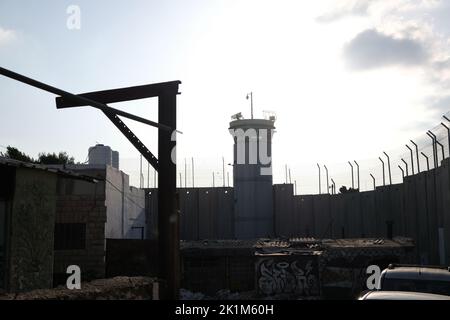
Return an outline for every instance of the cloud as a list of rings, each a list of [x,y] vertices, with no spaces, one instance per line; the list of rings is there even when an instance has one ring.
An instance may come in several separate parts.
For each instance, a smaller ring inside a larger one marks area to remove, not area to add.
[[[396,38],[392,36],[384,34],[372,29],[368,29],[360,33],[344,47],[344,57],[348,64],[352,69],[361,70],[378,68],[382,67],[398,65],[405,66],[411,66],[420,65],[426,62],[428,57],[427,51],[420,42],[413,39],[405,38]]]
[[[12,30],[5,29],[0,27],[0,46],[8,43],[12,41],[16,38],[16,33]]]
[[[316,18],[316,21],[324,23],[334,22],[343,18],[351,16],[366,16],[370,7],[373,2],[378,0],[354,0],[352,1],[341,2],[338,6],[333,8],[327,12],[320,16]]]
[[[415,11],[418,12],[438,7],[442,2],[439,0],[344,0],[336,4],[323,14],[317,17],[315,21],[322,23],[328,23],[337,21],[346,18],[355,16],[363,17],[367,17],[373,14],[377,15],[396,14],[402,14]]]

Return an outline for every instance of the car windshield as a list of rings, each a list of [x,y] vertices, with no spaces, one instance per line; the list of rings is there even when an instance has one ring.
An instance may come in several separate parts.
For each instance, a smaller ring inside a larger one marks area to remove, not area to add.
[[[405,291],[418,292],[439,294],[446,295],[450,295],[450,282],[446,281],[437,281],[421,280],[399,279],[391,278],[389,279],[384,279],[382,284],[381,289],[385,291]]]

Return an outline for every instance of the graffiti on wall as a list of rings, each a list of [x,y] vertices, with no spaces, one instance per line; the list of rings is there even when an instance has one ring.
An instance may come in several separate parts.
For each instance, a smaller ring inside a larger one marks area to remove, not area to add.
[[[317,296],[320,294],[319,283],[319,274],[317,260],[310,257],[271,257],[269,258],[262,258],[257,264],[257,278],[258,292],[265,295],[288,294],[292,294],[302,296]]]

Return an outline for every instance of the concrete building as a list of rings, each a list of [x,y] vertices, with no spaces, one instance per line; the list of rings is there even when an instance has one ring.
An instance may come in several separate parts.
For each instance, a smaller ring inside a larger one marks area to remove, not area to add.
[[[97,180],[60,169],[51,169],[45,166],[35,165],[0,157],[0,291],[21,292],[35,289],[48,288],[52,287],[54,267],[54,247],[61,240],[54,234],[55,224],[58,215],[57,200],[63,190],[62,186],[68,183],[76,181],[94,188]]]
[[[18,292],[50,287],[65,283],[67,276],[67,266],[76,265],[80,267],[83,281],[105,277],[106,239],[143,239],[146,233],[145,226],[145,191],[129,185],[129,175],[109,165],[81,165],[47,166],[31,164],[0,157],[0,290]]]
[[[229,130],[234,139],[234,153],[233,172],[234,194],[235,203],[234,208],[234,225],[235,237],[239,239],[244,239],[264,237],[270,237],[274,235],[274,228],[272,178],[272,166],[271,155],[272,149],[271,145],[275,119],[238,119],[231,122]]]
[[[55,283],[62,283],[66,276],[66,267],[72,264],[79,265],[85,272],[86,279],[104,278],[105,274],[106,243],[108,239],[144,239],[146,234],[145,209],[145,191],[129,185],[129,175],[109,165],[65,165],[65,169],[78,174],[96,177],[99,181],[94,188],[77,181],[66,182],[58,199],[56,220],[57,224],[56,232],[58,232],[58,224],[61,224],[61,233],[67,234],[71,232],[78,234],[78,245],[66,246],[55,248]],[[68,233],[67,228],[74,229]]]
[[[88,193],[95,192],[98,194],[104,194],[104,204],[106,208],[106,214],[108,218],[105,222],[105,238],[114,239],[121,239],[126,238],[131,239],[142,238],[142,234],[145,234],[145,191],[129,185],[129,176],[125,173],[109,165],[99,164],[75,164],[73,165],[64,165],[65,169],[75,173],[92,176],[101,180],[96,191],[91,191]],[[51,168],[59,168],[62,166],[56,166],[52,165]],[[71,188],[75,191],[79,186]]]

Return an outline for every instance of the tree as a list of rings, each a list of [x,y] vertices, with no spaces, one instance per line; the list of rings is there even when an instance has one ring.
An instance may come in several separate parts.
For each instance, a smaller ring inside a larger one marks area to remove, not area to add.
[[[39,164],[51,165],[72,164],[76,163],[74,157],[69,156],[66,152],[59,152],[58,154],[54,153],[45,153],[43,152],[38,154],[38,159],[34,159],[26,154],[22,152],[18,149],[14,147],[8,146],[5,153],[0,152],[0,156],[24,162]]]
[[[74,157],[69,156],[66,152],[59,152],[59,154],[53,153],[39,153],[38,162],[41,164],[51,165],[66,164],[72,164],[76,163]]]
[[[9,146],[8,145],[7,150],[5,153],[1,153],[1,156],[16,160],[26,162],[33,163],[37,162],[34,159],[14,147]]]

